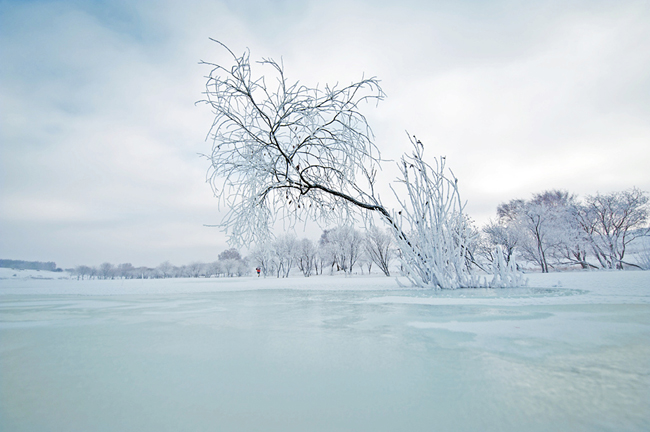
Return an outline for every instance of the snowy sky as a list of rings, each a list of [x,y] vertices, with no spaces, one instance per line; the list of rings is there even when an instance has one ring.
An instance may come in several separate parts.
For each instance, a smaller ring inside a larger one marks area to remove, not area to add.
[[[228,58],[209,38],[220,39],[238,53],[249,47],[253,58],[282,58],[289,77],[307,84],[348,83],[364,75],[379,77],[388,98],[377,107],[364,108],[385,158],[397,158],[408,146],[405,129],[425,142],[428,157],[444,155],[458,178],[469,215],[481,224],[494,214],[498,203],[556,187],[581,195],[631,188],[650,190],[650,3],[646,1],[392,1],[372,0],[322,1],[274,0],[174,1],[126,0],[0,1],[0,258],[55,261],[62,267],[105,262],[155,266],[166,259],[181,265],[195,260],[212,261],[226,246],[222,232],[202,226],[219,222],[220,214],[205,176],[208,164],[197,155],[211,148],[205,137],[212,119],[208,108],[193,104],[200,99],[207,70],[198,60],[219,62]]]

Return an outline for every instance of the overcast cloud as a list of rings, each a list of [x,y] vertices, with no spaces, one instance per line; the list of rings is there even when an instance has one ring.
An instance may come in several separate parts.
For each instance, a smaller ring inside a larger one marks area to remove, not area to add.
[[[207,38],[220,39],[238,54],[249,47],[253,58],[282,57],[288,76],[307,84],[349,82],[365,74],[379,77],[388,97],[378,107],[368,106],[366,112],[384,157],[397,158],[408,146],[405,129],[424,141],[429,158],[443,154],[459,179],[468,213],[481,225],[494,215],[498,203],[556,187],[582,195],[639,187],[650,191],[650,4],[646,1],[599,2],[595,1],[486,2],[382,1],[90,1],[0,1],[0,137],[2,169],[0,180],[0,259],[53,260],[62,267],[107,262],[154,266],[167,259],[177,264],[213,260],[226,246],[224,234],[202,226],[220,221],[220,214],[204,175],[209,165],[197,155],[211,148],[205,137],[212,119],[206,106],[193,104],[200,99],[207,71],[198,61],[227,61],[226,54]]]

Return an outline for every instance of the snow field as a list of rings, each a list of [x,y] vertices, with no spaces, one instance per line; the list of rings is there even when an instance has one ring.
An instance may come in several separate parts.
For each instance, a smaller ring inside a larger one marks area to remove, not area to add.
[[[650,272],[579,272],[529,275],[529,287],[512,289],[415,290],[402,288],[393,277],[326,277],[124,280],[0,279],[0,430],[137,431],[330,431],[334,430],[483,431],[647,431],[650,427]]]

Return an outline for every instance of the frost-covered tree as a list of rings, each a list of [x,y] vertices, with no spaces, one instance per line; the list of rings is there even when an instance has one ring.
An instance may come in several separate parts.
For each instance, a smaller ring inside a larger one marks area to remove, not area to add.
[[[91,278],[93,274],[93,269],[90,267],[85,265],[81,265],[74,268],[74,275],[79,279]]]
[[[224,276],[230,277],[243,275],[247,272],[245,260],[241,256],[238,250],[233,247],[222,252],[218,256],[219,268]]]
[[[205,271],[206,277],[218,277],[222,275],[222,268],[221,261],[216,261],[206,264]]]
[[[331,262],[331,267],[333,271],[335,267],[337,271],[342,270],[347,274],[351,274],[355,265],[356,265],[363,252],[363,238],[362,233],[350,226],[344,226],[324,231],[320,242],[323,249]]]
[[[370,258],[365,248],[366,247],[364,247],[360,256],[357,262],[357,265],[362,275],[364,274],[364,267],[367,268],[368,274],[370,274],[374,263],[373,262]]]
[[[648,234],[650,230],[647,226],[648,219],[650,212],[648,193],[635,188],[624,191],[605,194],[597,194],[586,198],[583,222],[583,228],[587,234],[594,253],[603,268],[622,269],[624,265],[635,265],[624,261],[627,246],[633,241]]]
[[[575,197],[566,191],[552,190],[532,195],[532,199],[527,201],[518,199],[499,205],[497,212],[500,221],[507,226],[508,231],[514,231],[518,247],[525,259],[540,266],[541,271],[545,273],[560,259],[567,240],[568,222],[572,216],[572,210],[576,202]],[[507,257],[508,251],[504,250]]]
[[[160,263],[156,269],[159,273],[161,278],[166,278],[171,277],[173,276],[174,266],[168,261],[164,261],[166,262]]]
[[[647,236],[641,239],[640,238],[641,244],[641,248],[638,254],[638,266],[645,270],[650,270],[650,236]]]
[[[521,210],[519,222],[522,229],[526,236],[524,241],[521,245],[521,249],[528,260],[534,262],[539,265],[543,273],[549,272],[549,265],[548,260],[553,247],[559,245],[559,242],[554,242],[555,236],[552,235],[554,226],[551,221],[551,216],[544,206],[527,203]]]
[[[557,227],[561,231],[560,256],[566,260],[569,264],[575,264],[580,265],[582,269],[598,268],[588,260],[590,247],[589,237],[584,228],[584,218],[588,216],[586,211],[584,205],[573,200],[567,207],[564,213],[564,220],[559,222],[561,225]]]
[[[115,277],[126,279],[133,279],[136,275],[136,270],[131,263],[121,263],[116,266],[114,270]]]
[[[196,261],[185,266],[185,271],[187,275],[187,276],[197,278],[203,275],[205,275],[206,269],[206,265],[200,262]]]
[[[312,272],[316,270],[316,265],[318,250],[314,244],[311,240],[305,238],[300,241],[298,247],[296,259],[297,266],[301,271],[305,277],[311,276]]]
[[[349,274],[352,274],[353,269],[364,253],[363,244],[363,236],[361,232],[350,226],[347,226],[336,229],[337,239],[340,249],[341,268]]]
[[[496,259],[494,254],[495,246],[500,246],[506,262],[509,263],[514,257],[516,248],[520,242],[520,233],[516,226],[509,220],[500,217],[495,221],[490,221],[484,226],[482,230],[485,235],[488,244],[485,250],[485,254],[491,263]]]
[[[100,265],[99,270],[99,274],[102,279],[113,279],[115,275],[115,268],[112,263],[105,262]]]
[[[338,251],[335,244],[330,240],[329,235],[330,230],[324,230],[319,240],[319,258],[321,270],[326,266],[330,266],[330,272],[333,273],[336,267],[336,271],[340,270],[339,260],[337,256]]]
[[[326,237],[327,230],[324,230],[319,240],[316,244],[317,249],[317,253],[315,261],[315,270],[316,274],[322,275],[324,270],[328,267],[332,268],[334,261],[332,254],[331,249]]]
[[[299,253],[299,243],[295,236],[291,234],[284,234],[273,241],[271,245],[276,264],[276,273],[277,277],[288,277],[292,268],[293,268],[296,258]]]
[[[229,67],[208,63],[213,68],[207,79],[205,96],[215,115],[210,134],[214,144],[209,158],[212,165],[208,177],[216,195],[229,210],[221,225],[228,233],[233,244],[264,242],[271,237],[270,228],[278,217],[292,223],[305,218],[312,218],[327,223],[351,220],[360,209],[373,210],[383,209],[372,193],[372,187],[379,162],[379,153],[373,142],[371,129],[358,107],[364,102],[381,100],[384,95],[376,78],[365,78],[346,86],[310,87],[288,80],[281,65],[270,59],[259,62],[259,66],[267,70],[267,76],[254,76],[248,52],[237,58],[228,48],[235,66]]]
[[[225,260],[229,259],[236,260],[241,260],[242,258],[238,250],[234,248],[230,248],[222,252],[218,255],[218,259],[221,260]]]
[[[371,226],[369,230],[366,232],[364,244],[366,253],[371,263],[375,263],[382,271],[386,276],[390,276],[390,264],[396,255],[393,249],[393,235],[375,226]]]
[[[135,268],[134,273],[136,278],[141,279],[151,279],[155,278],[155,269],[149,268],[144,266],[140,266],[140,267]]]
[[[274,256],[274,252],[269,242],[265,243],[261,243],[255,246],[250,255],[253,265],[260,268],[262,276],[266,277],[268,275],[274,274],[276,270],[277,264]]]
[[[380,101],[385,96],[376,78],[363,78],[348,85],[310,87],[287,79],[282,64],[266,58],[256,65],[267,72],[256,76],[248,51],[239,57],[221,43],[235,63],[228,68],[216,63],[202,63],[213,68],[207,77],[204,102],[212,108],[214,118],[209,135],[213,143],[211,154],[206,155],[212,165],[207,177],[215,194],[228,210],[220,226],[228,233],[232,244],[264,243],[269,240],[274,222],[279,218],[290,226],[300,220],[313,219],[325,225],[348,226],[357,216],[368,217],[369,213],[377,213],[394,233],[414,284],[439,288],[454,288],[479,284],[467,269],[470,240],[470,230],[459,198],[456,179],[444,170],[444,162],[436,160],[437,170],[432,170],[422,159],[422,144],[413,140],[414,153],[402,159],[402,184],[406,186],[407,196],[400,204],[410,206],[399,212],[391,212],[384,207],[375,191],[376,176],[381,159],[370,128],[359,107],[364,103]],[[434,232],[423,230],[420,220]],[[345,265],[345,269],[352,269],[353,263]]]

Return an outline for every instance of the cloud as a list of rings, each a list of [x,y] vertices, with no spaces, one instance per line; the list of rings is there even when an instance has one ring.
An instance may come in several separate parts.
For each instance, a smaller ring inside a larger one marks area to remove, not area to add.
[[[444,155],[457,176],[470,214],[481,223],[491,216],[498,203],[555,187],[581,194],[624,189],[634,185],[649,191],[650,127],[647,123],[650,101],[649,7],[643,2],[494,2],[346,1],[320,2],[284,1],[107,2],[71,1],[0,2],[1,193],[0,200],[1,252],[7,258],[58,260],[63,266],[122,259],[152,265],[169,258],[180,264],[203,259],[225,247],[225,236],[201,225],[218,222],[220,213],[204,176],[209,164],[197,155],[211,148],[205,137],[212,119],[208,107],[194,104],[200,98],[207,70],[198,60],[227,61],[227,54],[208,38],[220,39],[238,53],[249,47],[253,58],[282,57],[289,77],[308,84],[347,83],[365,74],[379,76],[388,95],[386,102],[365,109],[385,158],[396,158],[409,147],[405,129],[424,140],[428,157]],[[385,179],[395,175],[387,165]]]

